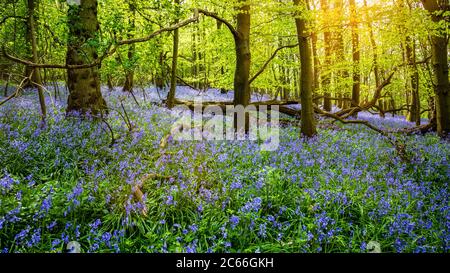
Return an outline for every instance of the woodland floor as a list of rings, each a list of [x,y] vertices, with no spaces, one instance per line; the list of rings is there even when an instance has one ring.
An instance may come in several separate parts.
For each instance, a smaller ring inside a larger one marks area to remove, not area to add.
[[[308,140],[299,138],[299,127],[290,125],[283,126],[280,133],[280,147],[274,152],[261,151],[257,141],[170,141],[161,153],[160,142],[169,132],[177,116],[171,111],[161,106],[158,94],[154,88],[145,88],[146,98],[139,87],[134,93],[140,106],[118,89],[112,92],[101,89],[111,110],[107,120],[114,134],[115,143],[111,145],[111,134],[105,123],[65,117],[66,94],[54,98],[53,88],[49,86],[47,95],[48,117],[46,126],[41,129],[37,95],[31,90],[0,107],[0,252],[64,252],[68,241],[79,241],[83,252],[368,252],[367,244],[379,243],[383,252],[448,252],[450,248],[450,212],[449,208],[450,144],[441,140],[433,133],[422,135],[395,135],[407,148],[413,159],[408,164],[400,160],[395,150],[385,138],[361,125],[330,124],[330,120],[319,120],[318,136]],[[368,113],[360,113],[360,118],[386,129],[395,129],[414,126],[402,117],[388,115],[384,119]],[[202,94],[186,87],[178,87],[177,98],[190,99],[203,95],[204,100],[232,101],[232,92],[222,94],[214,89]],[[120,104],[121,97],[133,128],[130,132]],[[140,196],[136,192],[136,183],[141,183]]]

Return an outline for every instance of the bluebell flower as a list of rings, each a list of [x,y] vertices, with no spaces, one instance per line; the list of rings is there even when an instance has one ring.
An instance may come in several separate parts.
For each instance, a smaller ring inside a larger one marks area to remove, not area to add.
[[[189,229],[194,233],[198,231],[198,226],[195,224],[193,224],[189,226]]]
[[[230,217],[230,221],[232,228],[235,228],[238,224],[240,220],[241,219],[237,216],[233,215]]]

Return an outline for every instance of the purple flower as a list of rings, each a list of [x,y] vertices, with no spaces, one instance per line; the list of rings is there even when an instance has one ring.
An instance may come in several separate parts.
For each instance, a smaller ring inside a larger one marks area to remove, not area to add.
[[[28,246],[31,247],[36,245],[40,242],[41,238],[41,229],[39,228],[40,229],[36,229],[34,233],[32,234],[31,239],[28,243]]]
[[[241,189],[243,187],[241,182],[232,182],[230,186],[230,188],[231,190],[236,189]]]
[[[252,212],[257,212],[260,210],[262,201],[263,200],[259,197],[257,197],[252,200],[246,203],[241,209],[241,211],[245,213]]]
[[[3,195],[4,194],[12,188],[14,184],[19,184],[19,181],[17,181],[11,177],[7,172],[4,177],[0,179],[0,187],[2,191]]]
[[[189,229],[194,233],[198,231],[198,226],[195,224],[193,224],[189,226]]]
[[[54,247],[60,244],[61,244],[61,240],[60,239],[56,239],[52,241],[52,249],[53,251]]]
[[[261,223],[263,224],[260,224],[259,228],[258,235],[263,238],[266,238],[266,223]]]
[[[49,197],[43,200],[40,210],[43,212],[49,213],[48,212],[50,209],[52,205],[52,200],[50,196]]]
[[[232,226],[233,230],[236,227],[240,220],[241,219],[237,216],[234,215],[230,217],[230,222]]]
[[[23,240],[28,234],[30,230],[30,229],[29,225],[27,228],[22,230],[17,234],[16,234],[14,239],[19,242],[23,241]]]
[[[176,205],[177,202],[175,201],[174,200],[172,195],[168,195],[165,203],[168,205]]]
[[[47,228],[49,230],[53,229],[57,224],[57,223],[58,222],[54,221],[48,225]]]
[[[93,223],[89,224],[89,225],[91,228],[90,232],[93,233],[94,233],[97,228],[102,224],[100,219],[96,219]]]
[[[105,244],[106,245],[109,247],[111,247],[110,241],[112,236],[111,237],[111,233],[107,232],[105,232],[104,234],[103,232],[101,239]]]

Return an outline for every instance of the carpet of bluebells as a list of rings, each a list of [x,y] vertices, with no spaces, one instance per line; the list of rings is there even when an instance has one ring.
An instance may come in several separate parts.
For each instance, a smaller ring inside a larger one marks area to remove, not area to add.
[[[119,90],[101,89],[111,110],[107,119],[116,140],[111,146],[111,132],[104,122],[65,117],[66,95],[54,96],[50,87],[47,96],[48,114],[46,126],[41,125],[36,93],[31,91],[0,106],[0,252],[65,252],[68,241],[79,241],[82,252],[366,252],[369,241],[379,242],[382,252],[450,252],[449,169],[450,145],[433,134],[404,136],[396,135],[412,155],[412,161],[406,164],[397,155],[395,149],[385,138],[361,125],[335,125],[327,127],[330,121],[320,120],[317,137],[307,140],[300,138],[298,126],[284,125],[280,133],[280,146],[276,152],[261,151],[257,141],[171,141],[164,154],[160,154],[160,140],[167,135],[176,116],[158,103],[167,93],[151,88],[135,91],[138,106],[132,98]],[[179,86],[176,97],[189,100],[202,95],[204,100],[232,100],[233,93],[222,94],[214,89],[203,93]],[[382,128],[395,129],[413,126],[401,117],[387,117],[383,119],[369,113],[360,113],[360,117]],[[143,183],[141,200],[135,198],[134,185],[147,174],[159,174]],[[133,128],[131,132],[120,104],[121,99]]]

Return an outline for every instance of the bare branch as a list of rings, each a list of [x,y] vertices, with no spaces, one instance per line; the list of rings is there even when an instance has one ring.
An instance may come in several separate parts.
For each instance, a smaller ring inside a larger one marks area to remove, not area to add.
[[[19,85],[16,89],[15,92],[6,98],[4,100],[0,101],[0,106],[4,104],[10,100],[18,95],[20,90],[23,90],[23,88],[22,88],[24,84],[27,80],[31,80],[32,74],[34,73],[34,69],[27,78],[25,76]]]
[[[282,46],[276,49],[269,59],[268,59],[256,74],[249,80],[249,84],[251,84],[260,74],[264,72],[264,71],[267,67],[270,62],[274,59],[279,51],[285,48],[292,48],[297,46],[299,45],[297,42],[297,44]]]

